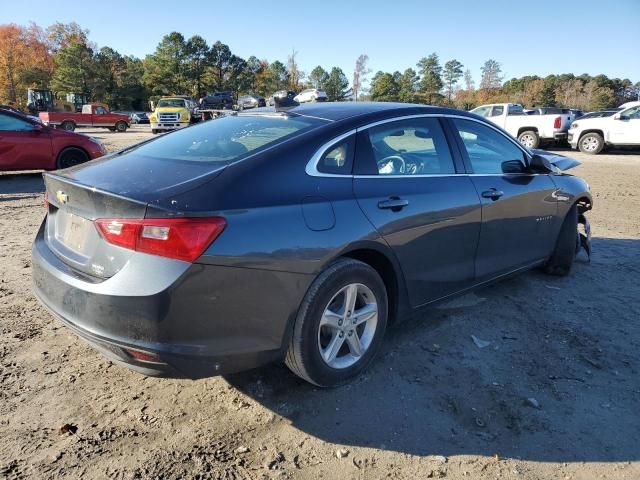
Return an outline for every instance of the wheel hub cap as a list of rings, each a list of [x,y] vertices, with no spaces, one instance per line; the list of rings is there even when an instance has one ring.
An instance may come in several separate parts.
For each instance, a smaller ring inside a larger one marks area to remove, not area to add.
[[[366,285],[355,283],[346,286],[339,290],[332,298],[324,310],[318,332],[318,347],[322,358],[328,366],[338,369],[348,368],[358,362],[370,347],[376,332],[378,313],[377,303],[374,294]]]

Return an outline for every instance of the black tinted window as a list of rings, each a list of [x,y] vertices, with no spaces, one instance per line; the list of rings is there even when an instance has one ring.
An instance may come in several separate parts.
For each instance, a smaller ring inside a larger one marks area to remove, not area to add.
[[[375,166],[375,172],[379,175],[409,175],[432,174],[449,174],[456,173],[446,138],[437,118],[419,118],[388,123],[368,129],[364,132],[368,137]]]
[[[469,158],[474,173],[485,174],[519,173],[524,171],[526,165],[524,152],[513,142],[492,128],[475,121],[459,119],[452,119],[459,133]]]

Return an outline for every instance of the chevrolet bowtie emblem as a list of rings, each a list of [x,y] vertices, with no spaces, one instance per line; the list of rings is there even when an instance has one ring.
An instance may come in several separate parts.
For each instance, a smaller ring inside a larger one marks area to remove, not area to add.
[[[62,191],[60,190],[56,192],[56,198],[60,203],[65,204],[68,202],[69,198],[69,196],[65,193]]]

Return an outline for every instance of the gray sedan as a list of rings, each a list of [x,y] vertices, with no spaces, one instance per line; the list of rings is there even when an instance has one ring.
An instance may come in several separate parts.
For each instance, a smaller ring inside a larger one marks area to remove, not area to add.
[[[588,185],[579,178],[561,172],[579,163],[564,157],[529,151],[498,127],[473,114],[449,109],[405,104],[359,102],[315,104],[239,113],[180,130],[71,169],[45,174],[48,213],[33,243],[34,293],[70,329],[112,360],[149,375],[202,377],[247,369],[273,361],[284,361],[294,373],[320,387],[345,383],[365,369],[379,351],[386,327],[431,304],[495,280],[536,267],[552,274],[567,275],[581,246],[590,252],[589,227],[584,214],[593,206]]]

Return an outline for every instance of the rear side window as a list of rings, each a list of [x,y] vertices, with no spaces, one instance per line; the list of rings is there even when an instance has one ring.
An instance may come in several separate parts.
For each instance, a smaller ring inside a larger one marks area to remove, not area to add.
[[[323,124],[321,120],[298,117],[246,115],[223,117],[173,132],[135,148],[131,153],[169,161],[203,162],[221,164],[231,163]]]
[[[366,165],[362,172],[380,175],[402,175],[451,174],[455,173],[454,164],[445,135],[437,118],[418,118],[387,123],[364,130],[361,134],[365,140],[359,139],[358,154],[358,163]],[[360,145],[364,141],[365,147],[361,152]]]
[[[317,170],[322,173],[346,175],[350,175],[352,170],[352,162],[354,146],[354,136],[352,136],[347,139],[341,141],[328,149],[323,155],[317,165]]]
[[[526,165],[525,153],[513,142],[492,128],[474,121],[455,118],[452,119],[464,146],[474,174],[490,174],[521,173],[525,171]]]

